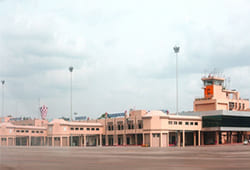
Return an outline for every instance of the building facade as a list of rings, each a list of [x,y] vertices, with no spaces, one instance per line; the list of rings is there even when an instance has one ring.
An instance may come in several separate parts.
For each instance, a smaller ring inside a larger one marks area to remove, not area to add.
[[[60,147],[75,146],[81,147],[92,146],[130,146],[137,145],[153,147],[188,146],[195,146],[215,144],[239,143],[250,138],[250,117],[249,100],[240,98],[239,93],[235,90],[229,90],[224,87],[224,78],[209,76],[202,78],[204,86],[204,97],[194,99],[194,112],[182,112],[177,115],[167,113],[157,110],[153,111],[139,110],[131,110],[128,114],[124,113],[118,114],[106,114],[101,119],[77,121],[72,122],[61,119],[56,119],[50,122],[36,119],[21,120],[9,117],[1,118],[0,129],[0,146],[56,146]]]

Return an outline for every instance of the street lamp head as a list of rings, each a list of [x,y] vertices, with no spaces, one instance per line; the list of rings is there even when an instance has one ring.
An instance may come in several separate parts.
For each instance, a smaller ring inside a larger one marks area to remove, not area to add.
[[[73,72],[73,66],[70,66],[69,69],[70,72]]]
[[[178,46],[174,46],[174,48],[173,48],[175,53],[179,53],[180,47]]]
[[[2,85],[6,84],[5,83],[5,80],[1,80]]]

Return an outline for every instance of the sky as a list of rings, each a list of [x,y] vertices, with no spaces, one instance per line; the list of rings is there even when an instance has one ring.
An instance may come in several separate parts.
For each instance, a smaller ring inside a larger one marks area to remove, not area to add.
[[[250,0],[202,0],[177,0],[173,1],[167,0],[76,0],[72,1],[66,0],[24,0],[20,1],[0,0],[0,79],[6,81],[4,88],[4,115],[39,117],[39,105],[48,105],[48,118],[57,118],[63,116],[70,117],[70,77],[69,66],[73,66],[72,81],[72,103],[73,111],[79,115],[94,118],[105,112],[111,113],[122,112],[131,108],[135,109],[156,110],[162,109],[168,110],[173,114],[176,110],[176,57],[173,50],[174,45],[180,46],[180,52],[178,56],[179,84],[179,111],[192,111],[194,98],[203,96],[201,77],[211,72],[216,72],[222,74],[229,80],[228,87],[239,90],[242,98],[249,98],[250,70],[250,24],[249,20],[250,12]],[[3,90],[1,89],[0,93],[2,97]]]

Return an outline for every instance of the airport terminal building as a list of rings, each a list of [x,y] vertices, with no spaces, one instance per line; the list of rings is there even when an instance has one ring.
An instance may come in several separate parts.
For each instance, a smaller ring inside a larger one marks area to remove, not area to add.
[[[130,110],[129,113],[111,114],[105,114],[102,118],[94,120],[78,121],[66,121],[62,119],[56,119],[50,122],[46,120],[16,120],[15,118],[7,117],[1,118],[0,129],[0,146],[57,146],[61,147],[70,146],[77,146],[81,147],[92,146],[123,146],[138,145],[154,147],[187,146],[195,146],[215,144],[240,143],[250,139],[250,112],[248,99],[241,99],[238,91],[234,90],[229,90],[224,87],[224,78],[216,77],[210,75],[202,78],[204,86],[204,97],[195,99],[194,102],[194,111],[190,112],[184,112],[177,114],[166,113],[158,110],[151,111],[141,110]]]

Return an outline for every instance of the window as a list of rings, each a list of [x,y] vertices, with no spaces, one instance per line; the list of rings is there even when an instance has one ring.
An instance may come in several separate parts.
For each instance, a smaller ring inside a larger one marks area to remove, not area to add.
[[[24,133],[24,130],[21,130],[22,133]]]
[[[27,130],[24,132],[28,133],[30,131]]]
[[[36,133],[39,133],[39,131],[36,131]]]
[[[40,133],[45,133],[42,131],[40,131]]]
[[[55,137],[54,140],[56,141],[60,141],[60,137]]]
[[[190,125],[193,125],[193,122],[190,122]]]
[[[3,138],[0,140],[5,141],[6,141],[6,138]]]
[[[196,127],[198,124],[198,122],[195,122]]]
[[[177,121],[174,121],[174,125],[177,125]]]
[[[68,130],[66,129],[68,128],[64,127],[64,131]]]
[[[168,124],[171,125],[172,125],[172,121],[168,121]]]
[[[90,129],[91,128],[87,128],[88,132]]]
[[[96,128],[96,131],[99,131],[99,128]]]
[[[17,130],[15,131],[18,133],[21,131]]]
[[[122,129],[121,128],[119,124],[118,126],[118,130]]]
[[[80,128],[80,130],[84,130],[84,128]]]
[[[92,131],[96,130],[94,129],[96,128],[91,128]]]
[[[182,123],[183,122],[179,121],[179,125],[182,125]]]
[[[185,125],[189,125],[189,122],[185,122]]]
[[[121,126],[121,130],[125,129],[124,128],[122,124]]]
[[[157,137],[160,137],[160,134],[157,134]]]
[[[153,134],[153,137],[155,137],[155,134]]]
[[[75,130],[79,130],[79,128],[75,128]]]
[[[71,130],[74,130],[74,128],[71,128]]]
[[[35,131],[32,131],[32,133],[35,133]]]

